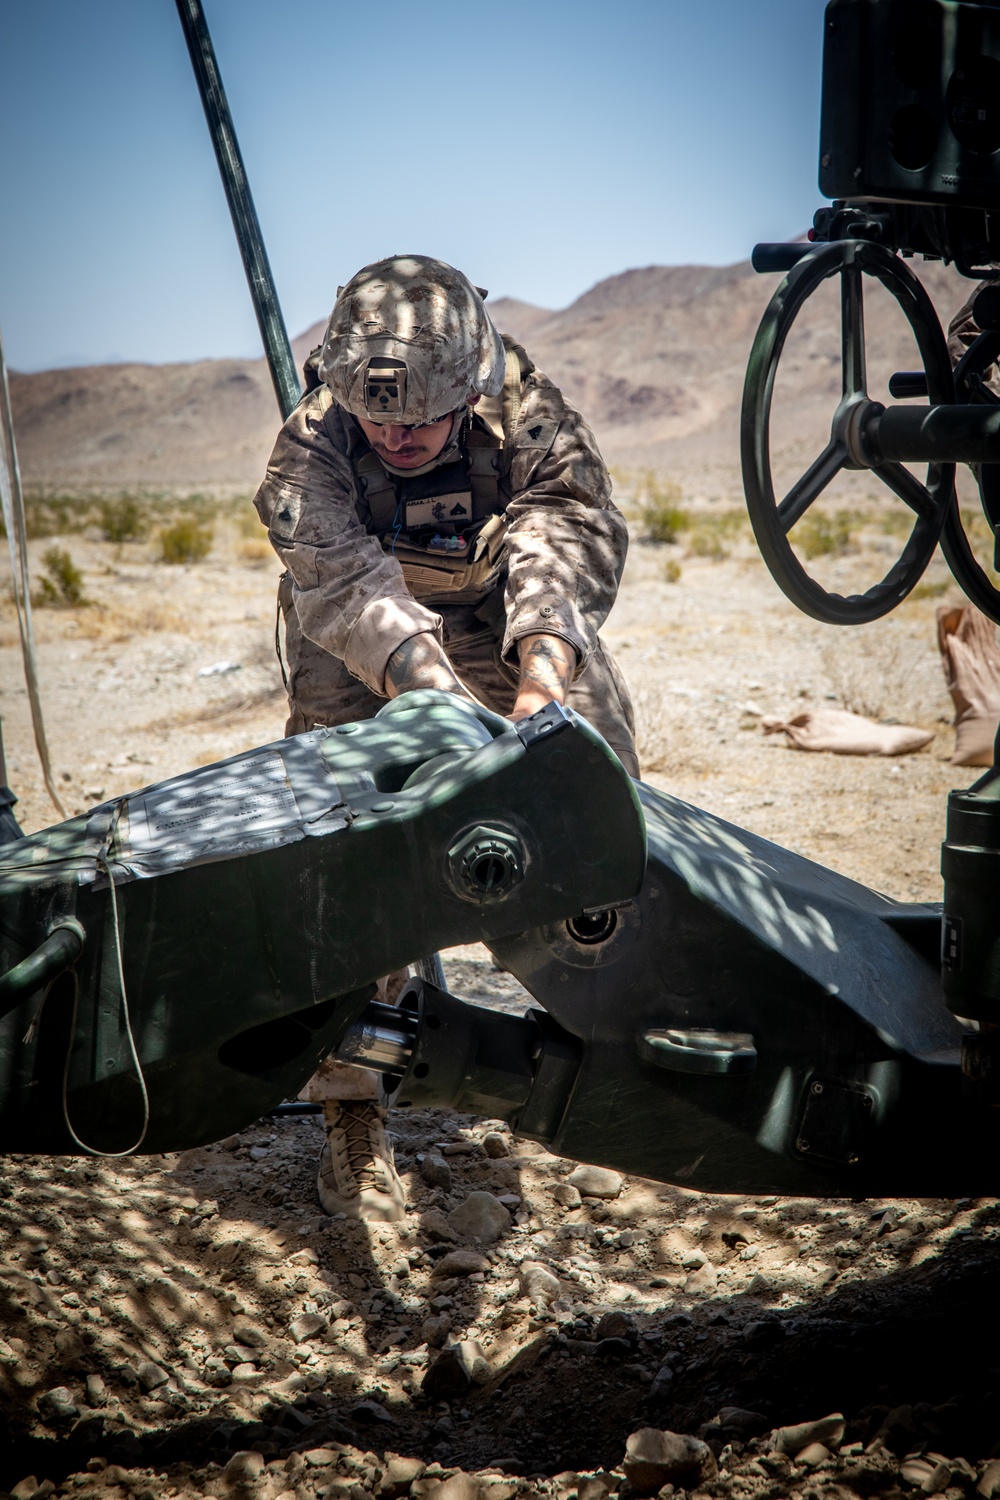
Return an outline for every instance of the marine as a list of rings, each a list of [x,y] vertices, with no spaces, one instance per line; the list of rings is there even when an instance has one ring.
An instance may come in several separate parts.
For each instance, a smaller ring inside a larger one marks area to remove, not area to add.
[[[306,361],[306,392],[279,435],[254,504],[285,570],[279,586],[289,711],[287,735],[372,717],[390,697],[428,686],[470,697],[516,722],[555,700],[577,709],[603,735],[632,775],[639,776],[633,714],[627,686],[598,633],[616,598],[627,550],[627,525],[611,498],[611,480],[588,424],[515,341],[498,332],[485,306],[485,294],[456,269],[430,257],[406,254],[365,266],[340,290],[322,344]],[[327,1213],[391,1221],[402,1217],[404,1196],[386,1140],[377,1076],[326,1061],[304,1094],[323,1103],[327,1132],[317,1183]],[[402,985],[398,974],[381,983],[390,1000]]]

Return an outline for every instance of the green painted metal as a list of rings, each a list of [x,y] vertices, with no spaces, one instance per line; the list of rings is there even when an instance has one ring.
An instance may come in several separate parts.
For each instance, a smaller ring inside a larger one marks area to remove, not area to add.
[[[144,1124],[137,1060],[150,1101],[143,1151],[163,1151],[220,1138],[244,1126],[298,1089],[372,996],[376,978],[445,946],[512,933],[634,895],[645,867],[644,823],[634,786],[605,742],[580,718],[553,706],[517,726],[446,693],[419,692],[394,700],[375,719],[283,740],[109,803],[36,835],[0,847],[0,974],[38,951],[56,925],[74,919],[86,935],[76,966],[25,996],[0,1019],[0,1151],[77,1151],[68,1124],[88,1147],[111,1153],[134,1145]],[[494,846],[511,851],[510,871],[497,883]]]

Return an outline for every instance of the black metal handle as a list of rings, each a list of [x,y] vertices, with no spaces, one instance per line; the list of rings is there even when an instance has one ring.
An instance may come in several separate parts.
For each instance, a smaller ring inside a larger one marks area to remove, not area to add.
[[[70,967],[80,955],[83,949],[85,935],[82,927],[74,918],[67,918],[54,928],[35,951],[0,977],[0,1014],[5,1014],[29,995],[42,987]]]
[[[888,389],[891,396],[896,399],[923,398],[928,397],[928,387],[926,373],[922,370],[917,371],[897,371],[889,377]]]
[[[784,272],[790,270],[803,258],[814,250],[815,246],[808,242],[788,242],[770,243],[764,242],[754,246],[751,257],[751,263],[754,270],[759,273],[772,272]]]

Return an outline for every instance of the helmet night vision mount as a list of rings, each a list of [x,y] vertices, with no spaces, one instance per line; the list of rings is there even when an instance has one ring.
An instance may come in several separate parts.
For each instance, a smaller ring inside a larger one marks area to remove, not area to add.
[[[939,541],[956,578],[973,603],[1000,623],[1000,592],[977,560],[963,528],[955,487],[955,464],[976,464],[984,513],[995,538],[1000,528],[1000,402],[982,379],[1000,352],[1000,288],[985,288],[973,306],[981,333],[953,371],[941,323],[926,292],[901,256],[949,261],[967,278],[990,280],[1000,259],[1000,7],[966,0],[831,0],[825,11],[819,188],[835,201],[817,212],[808,242],[757,245],[751,259],[756,270],[786,272],[765,313],[752,348],[744,392],[741,439],[744,486],[754,533],[769,569],[783,591],[803,611],[830,624],[858,624],[879,618],[900,603],[918,582]],[[781,499],[775,494],[770,459],[771,406],[775,377],[785,341],[805,301],[831,277],[840,280],[842,391],[825,448]],[[842,469],[867,469],[911,509],[914,523],[901,555],[883,578],[863,593],[845,597],[828,591],[810,576],[792,549],[791,531]],[[926,396],[928,405],[885,405],[869,398],[866,385],[864,278],[877,279],[893,295],[911,327],[923,368],[892,375],[888,393],[899,402]],[[904,466],[927,463],[923,483]]]

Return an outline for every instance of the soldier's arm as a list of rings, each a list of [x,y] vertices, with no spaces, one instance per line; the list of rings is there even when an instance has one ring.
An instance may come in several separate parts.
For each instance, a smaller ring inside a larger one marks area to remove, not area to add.
[[[457,676],[437,638],[429,633],[421,633],[411,637],[398,646],[388,659],[385,674],[386,695],[392,698],[408,691],[423,688],[435,688],[450,692],[474,702],[478,701]]]
[[[577,653],[570,643],[558,636],[547,634],[534,634],[522,637],[518,642],[520,677],[516,700],[509,717],[515,723],[545,707],[550,702],[565,703],[577,667]]]
[[[519,423],[513,440],[510,473],[512,496],[506,509],[508,574],[505,598],[506,632],[501,651],[506,663],[523,671],[529,647],[520,645],[536,636],[557,638],[572,650],[572,677],[582,669],[595,646],[597,634],[616,597],[627,548],[627,527],[611,496],[611,481],[589,426],[552,383],[536,372],[527,381]],[[532,672],[540,666],[540,658],[531,656]]]
[[[415,641],[432,642],[441,656],[441,616],[419,604],[409,593],[398,563],[384,552],[378,539],[366,532],[355,512],[351,468],[346,453],[346,438],[336,413],[330,423],[323,421],[330,399],[322,387],[299,404],[280,432],[255,504],[273,547],[291,576],[296,613],[304,635],[345,662],[348,670],[380,695],[391,695],[394,682],[386,675],[389,661],[400,647]]]

